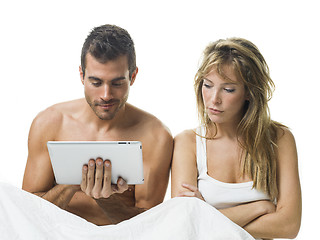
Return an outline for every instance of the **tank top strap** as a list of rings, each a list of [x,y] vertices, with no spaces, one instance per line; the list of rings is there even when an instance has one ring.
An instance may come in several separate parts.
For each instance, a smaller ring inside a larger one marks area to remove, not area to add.
[[[206,144],[206,140],[205,136],[206,134],[205,127],[203,126],[201,126],[196,129],[197,136],[196,134],[196,136],[197,162],[198,176],[199,176],[204,173],[205,175],[207,172],[207,163]]]

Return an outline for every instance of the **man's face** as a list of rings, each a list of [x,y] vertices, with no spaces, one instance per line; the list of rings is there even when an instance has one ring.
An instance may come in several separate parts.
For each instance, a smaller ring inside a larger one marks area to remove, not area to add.
[[[132,76],[132,80],[130,82],[127,56],[121,56],[114,60],[103,63],[98,62],[95,58],[88,53],[86,57],[86,67],[84,77],[80,67],[81,80],[84,86],[85,96],[88,103],[97,116],[102,120],[112,120],[118,111],[122,109],[128,99],[129,89],[132,84],[133,84],[137,70],[135,72]]]

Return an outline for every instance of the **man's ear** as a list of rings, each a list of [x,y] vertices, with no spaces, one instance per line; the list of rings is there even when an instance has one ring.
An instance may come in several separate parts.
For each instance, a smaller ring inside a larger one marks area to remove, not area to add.
[[[132,86],[135,80],[138,73],[138,68],[137,68],[133,71],[130,82],[130,86]]]
[[[80,78],[83,85],[84,85],[84,73],[83,73],[81,65],[79,67]]]

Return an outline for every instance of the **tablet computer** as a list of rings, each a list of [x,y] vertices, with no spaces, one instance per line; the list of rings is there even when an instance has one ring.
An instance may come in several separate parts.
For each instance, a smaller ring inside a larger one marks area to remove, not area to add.
[[[144,181],[143,172],[142,144],[138,141],[48,141],[47,146],[56,182],[59,184],[68,184],[77,185],[81,183],[82,177],[82,168],[85,163],[86,165],[91,158],[95,160],[99,157],[103,159],[103,161],[107,159],[111,161],[112,171],[111,182],[115,185],[119,177],[121,177],[129,184],[143,184]]]

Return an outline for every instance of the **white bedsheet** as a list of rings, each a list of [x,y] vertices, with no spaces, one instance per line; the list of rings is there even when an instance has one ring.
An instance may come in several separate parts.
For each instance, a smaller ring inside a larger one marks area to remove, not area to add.
[[[0,183],[0,239],[7,240],[24,239],[31,240],[44,239],[57,240],[61,239],[94,240],[98,239],[127,240],[142,240],[146,239],[177,240],[217,239],[226,240],[253,240],[253,238],[243,229],[231,221],[210,205],[196,198],[175,198],[167,201],[131,219],[116,225],[102,226],[97,226],[79,217],[61,209],[54,205],[34,195],[12,186],[4,183]]]

